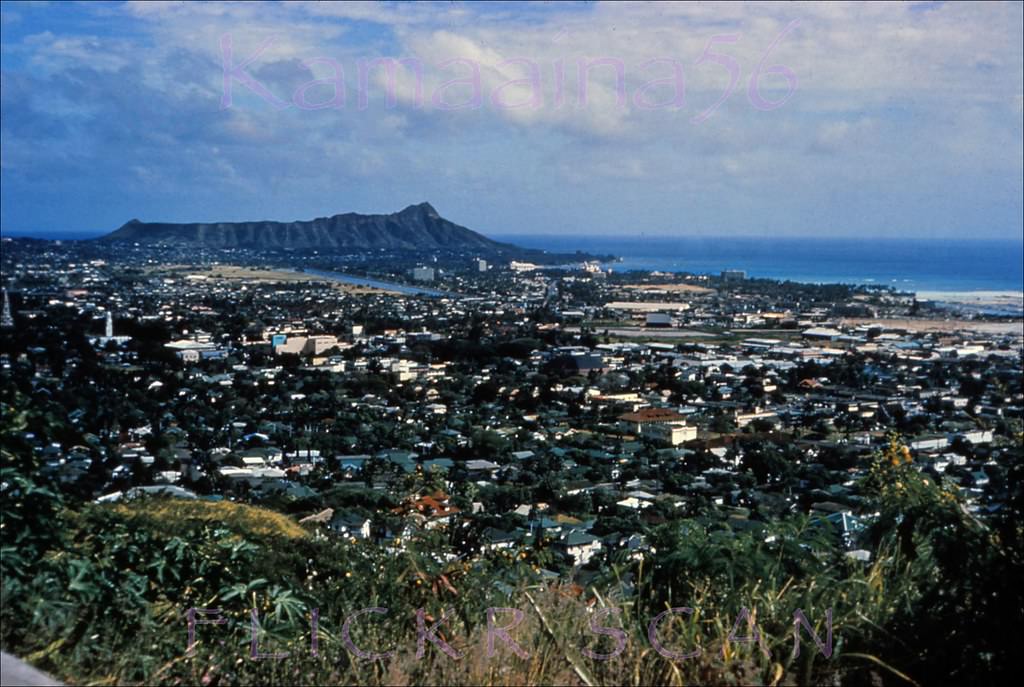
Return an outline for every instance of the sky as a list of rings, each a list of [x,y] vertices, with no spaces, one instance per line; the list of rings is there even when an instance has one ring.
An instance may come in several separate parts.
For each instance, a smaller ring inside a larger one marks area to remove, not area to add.
[[[1024,95],[1024,16],[1021,3],[436,3],[4,2],[0,6],[0,231],[7,235],[53,232],[105,233],[132,219],[172,222],[310,219],[344,212],[387,213],[427,200],[448,219],[491,236],[514,234],[1019,238],[1024,234]]]

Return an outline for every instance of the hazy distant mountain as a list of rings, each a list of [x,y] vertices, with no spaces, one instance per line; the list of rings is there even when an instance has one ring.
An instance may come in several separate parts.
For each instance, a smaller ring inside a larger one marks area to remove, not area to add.
[[[365,215],[349,213],[311,220],[290,222],[260,221],[178,224],[174,223],[145,223],[135,219],[98,240],[108,242],[124,242],[182,244],[211,248],[282,249],[313,249],[325,252],[385,249],[394,250],[448,250],[484,253],[508,253],[527,252],[514,246],[494,241],[480,234],[442,218],[430,204],[425,202],[388,215]]]

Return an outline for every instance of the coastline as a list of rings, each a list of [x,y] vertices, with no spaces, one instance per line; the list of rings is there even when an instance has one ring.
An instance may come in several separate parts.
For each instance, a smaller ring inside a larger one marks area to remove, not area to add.
[[[952,313],[1020,318],[1024,315],[1024,291],[1006,290],[946,291],[926,291],[916,292],[916,298],[920,301],[932,302],[936,307]]]
[[[927,300],[951,303],[984,306],[1013,306],[1024,307],[1024,291],[1004,290],[959,290],[953,291],[923,290],[915,293],[919,300]]]
[[[1024,266],[1021,262],[1022,243],[1015,239],[961,239],[939,240],[921,238],[880,240],[844,237],[769,237],[687,235],[674,237],[660,236],[539,235],[507,234],[499,237],[522,246],[558,252],[584,247],[591,253],[610,253],[621,257],[618,261],[604,265],[617,273],[636,271],[685,272],[697,275],[717,275],[725,269],[744,270],[750,278],[822,284],[842,284],[875,287],[891,287],[903,292],[931,292],[1024,291]]]

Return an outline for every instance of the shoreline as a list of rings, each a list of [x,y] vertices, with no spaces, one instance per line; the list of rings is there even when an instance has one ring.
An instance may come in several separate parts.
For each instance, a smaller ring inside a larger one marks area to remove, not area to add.
[[[1018,303],[1024,302],[1024,290],[920,290],[915,295],[921,300],[929,300],[958,303],[984,305]]]
[[[984,315],[994,315],[1019,318],[1024,315],[1024,292],[1009,290],[980,290],[976,291],[920,291],[915,294],[915,298],[933,303],[939,308],[953,312],[974,313]]]

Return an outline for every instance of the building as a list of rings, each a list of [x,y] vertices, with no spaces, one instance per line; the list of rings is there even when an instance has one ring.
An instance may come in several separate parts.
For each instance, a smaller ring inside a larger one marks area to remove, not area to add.
[[[825,327],[812,327],[801,332],[801,337],[810,339],[834,341],[839,339],[844,334],[837,329]]]
[[[600,539],[585,532],[573,529],[553,544],[553,548],[560,551],[572,559],[575,565],[584,565],[590,561],[592,557],[602,549],[602,543]]]
[[[370,539],[371,535],[371,519],[354,513],[343,513],[339,512],[333,514],[329,522],[328,526],[334,533],[346,538],[365,541]]]
[[[422,520],[424,528],[429,529],[448,523],[452,516],[458,513],[461,509],[449,503],[448,496],[439,491],[432,494],[425,495],[408,500],[405,504],[392,509],[393,514],[406,516],[415,515]]]
[[[607,365],[602,355],[597,353],[571,353],[571,354],[559,356],[554,360],[558,364],[576,372],[578,374],[587,374],[593,371],[601,372],[607,370]]]
[[[487,272],[488,268],[488,264],[486,260],[477,258],[476,262],[477,272],[482,273]]]
[[[273,352],[278,355],[284,353],[304,355],[318,355],[334,347],[339,347],[339,340],[334,335],[314,335],[312,336],[287,336],[284,341],[273,345]]]
[[[752,412],[742,413],[736,413],[735,418],[736,424],[739,429],[745,427],[755,420],[761,420],[773,423],[778,422],[778,416],[775,412],[756,409]]]
[[[972,444],[989,443],[993,441],[994,436],[992,430],[973,430],[964,432],[960,436],[964,437],[964,440]]]
[[[646,313],[646,326],[654,328],[667,328],[672,327],[673,323],[671,316],[665,313],[658,312]]]
[[[697,427],[687,425],[685,422],[666,422],[662,423],[648,423],[641,426],[641,434],[645,436],[649,436],[669,446],[677,446],[688,441],[691,441],[697,438]]]
[[[429,282],[433,282],[435,279],[435,268],[421,266],[420,267],[416,267],[411,270],[411,276],[414,281]]]
[[[910,443],[910,448],[914,451],[937,451],[945,449],[949,447],[950,442],[948,436],[939,436],[932,435],[917,438]]]
[[[746,280],[747,274],[745,270],[723,270],[721,273],[721,279],[725,281],[741,281]]]
[[[94,337],[90,340],[95,347],[101,348],[112,342],[119,345],[131,340],[131,336],[114,336],[112,312],[108,310],[106,314],[105,323],[105,329],[104,336],[100,337]]]
[[[500,467],[498,464],[484,459],[472,459],[465,462],[465,467],[470,479],[482,479],[491,480],[495,478]]]
[[[618,420],[623,423],[627,430],[639,434],[643,433],[645,427],[649,425],[679,423],[685,424],[686,417],[673,410],[664,408],[645,408],[636,412],[619,415]]]
[[[205,357],[205,354],[216,351],[216,346],[211,341],[203,342],[192,339],[182,339],[166,343],[163,347],[174,351],[177,357],[185,363],[196,363]]]

